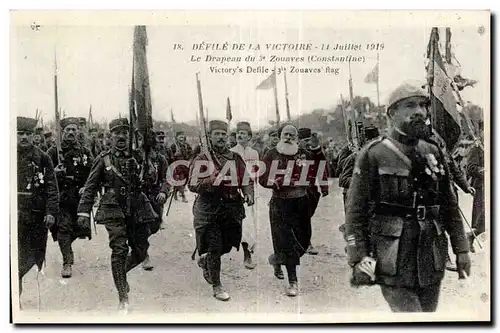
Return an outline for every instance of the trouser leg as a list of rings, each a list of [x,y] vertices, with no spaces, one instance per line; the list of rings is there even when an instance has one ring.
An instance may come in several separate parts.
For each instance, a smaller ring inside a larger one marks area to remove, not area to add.
[[[64,232],[58,232],[58,236],[57,237],[59,246],[63,259],[63,265],[73,265],[74,263],[74,254],[72,248],[72,244],[73,240],[72,236],[68,233]]]
[[[149,245],[148,237],[149,237],[149,224],[133,224],[128,226],[128,237],[129,245],[131,248],[131,254],[127,256],[126,265],[126,270],[127,272],[134,268],[145,260],[147,256]]]
[[[126,277],[126,266],[128,250],[127,239],[127,227],[124,220],[118,220],[106,224],[106,229],[109,235],[109,245],[112,251],[111,256],[111,269],[115,285],[117,289],[120,301],[126,300],[128,297],[128,285]]]
[[[221,284],[220,276],[221,264],[221,258],[220,253],[214,252],[209,252],[206,257],[207,263],[207,267],[211,278],[212,284],[214,287],[222,285]]]
[[[381,285],[381,289],[383,296],[390,307],[392,312],[422,312],[422,308],[417,290],[407,288],[403,288]]]
[[[438,304],[439,297],[440,291],[440,282],[420,289],[419,294],[420,303],[422,308],[422,312],[435,312],[437,308]]]
[[[286,268],[288,276],[289,283],[298,282],[297,274],[296,269],[296,265],[292,265],[288,264],[287,266],[286,264]]]

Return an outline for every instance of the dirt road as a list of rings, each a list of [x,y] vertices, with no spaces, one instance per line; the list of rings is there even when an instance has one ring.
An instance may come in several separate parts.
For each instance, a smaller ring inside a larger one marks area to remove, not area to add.
[[[193,193],[188,194],[189,204],[174,201],[164,230],[150,238],[150,254],[155,266],[153,271],[144,271],[140,266],[129,273],[128,277],[131,289],[129,319],[132,314],[142,316],[139,321],[179,322],[240,320],[258,322],[296,321],[305,320],[335,322],[352,320],[353,313],[364,319],[380,319],[390,313],[377,286],[352,289],[347,282],[349,273],[344,252],[344,242],[338,228],[344,218],[341,191],[334,179],[329,196],[321,200],[313,220],[313,233],[312,242],[320,251],[317,256],[305,255],[299,268],[299,297],[291,298],[284,295],[287,280],[276,280],[267,259],[272,249],[268,218],[268,203],[270,191],[259,187],[257,209],[259,221],[259,243],[256,252],[257,267],[253,270],[246,270],[243,265],[243,253],[234,250],[222,259],[222,282],[232,298],[229,302],[221,302],[212,297],[211,287],[204,281],[200,269],[190,257],[195,244],[191,210],[194,197]],[[57,244],[49,237],[47,256],[47,264],[39,278],[41,306],[39,310],[35,267],[24,277],[23,310],[21,314],[30,316],[30,321],[47,320],[59,316],[58,321],[80,321],[82,316],[88,320],[113,320],[110,315],[115,315],[118,300],[110,270],[110,252],[105,228],[97,225],[97,233],[91,241],[77,240],[74,244],[75,260],[72,279],[60,278],[62,259]],[[488,318],[490,302],[489,257],[486,250],[473,255],[473,273],[467,282],[460,282],[455,272],[446,272],[437,316],[477,317]],[[466,215],[470,220],[472,199],[461,194],[461,205]],[[169,315],[162,319],[154,315]],[[203,317],[193,315],[203,313]]]

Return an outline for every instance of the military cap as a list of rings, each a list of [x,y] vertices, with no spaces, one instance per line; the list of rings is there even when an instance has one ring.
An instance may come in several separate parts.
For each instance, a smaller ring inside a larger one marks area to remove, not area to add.
[[[244,130],[245,131],[251,132],[251,126],[249,122],[243,121],[242,122],[238,122],[236,125],[236,131]]]
[[[123,127],[129,127],[129,123],[127,118],[119,118],[112,120],[109,125],[109,130],[112,131],[118,128]]]
[[[89,132],[98,132],[98,129],[94,127],[93,127],[89,129]]]
[[[272,129],[269,133],[268,135],[271,136],[279,134],[278,133],[277,129]]]
[[[48,132],[44,134],[45,138],[49,138],[53,136],[54,135],[50,132]]]
[[[163,131],[156,131],[156,135],[159,136],[165,136],[165,132]]]
[[[175,137],[182,135],[184,135],[184,132],[183,131],[179,131],[175,133]]]
[[[374,126],[368,126],[364,128],[364,134],[366,139],[369,140],[373,139],[379,136],[380,135],[379,132],[378,128]]]
[[[35,129],[35,133],[38,134],[42,134],[43,132],[43,128],[42,127],[38,127]]]
[[[209,123],[209,127],[208,131],[211,132],[215,130],[222,130],[227,132],[228,130],[228,125],[226,122],[218,120],[211,120]]]
[[[388,110],[396,103],[403,100],[407,98],[420,96],[419,97],[429,98],[427,92],[423,89],[421,85],[416,84],[412,83],[403,83],[394,90],[390,95],[388,100],[387,109]]]
[[[66,126],[71,125],[75,125],[79,126],[79,119],[75,117],[67,117],[69,118],[65,118],[61,120],[60,119],[60,123],[61,129],[64,129]]]
[[[312,134],[312,132],[310,128],[299,128],[298,131],[298,139],[300,140],[310,138]]]
[[[86,124],[86,118],[82,117],[79,117],[78,120],[79,124],[83,125],[84,127]]]
[[[36,119],[25,117],[17,117],[17,131],[28,132],[33,132],[35,128],[37,123]]]

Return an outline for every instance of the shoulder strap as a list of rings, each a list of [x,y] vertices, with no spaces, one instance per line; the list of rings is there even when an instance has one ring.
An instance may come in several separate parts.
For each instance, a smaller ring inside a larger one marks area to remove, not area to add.
[[[116,168],[111,162],[109,154],[107,154],[103,156],[103,159],[105,167],[106,170],[110,170],[121,180],[125,183],[128,184],[128,182],[125,178]]]
[[[401,151],[392,141],[386,138],[380,142],[383,144],[397,155],[407,166],[411,168],[412,167],[412,163],[411,161],[406,154]]]

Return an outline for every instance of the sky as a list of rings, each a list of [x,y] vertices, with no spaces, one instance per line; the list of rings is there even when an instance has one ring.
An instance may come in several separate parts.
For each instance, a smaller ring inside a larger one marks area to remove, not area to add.
[[[265,51],[262,46],[267,43],[357,44],[384,43],[384,49],[379,52],[380,66],[380,103],[384,104],[391,91],[406,80],[425,80],[424,61],[431,26],[414,24],[392,26],[386,22],[364,26],[354,21],[340,27],[317,24],[309,18],[290,20],[285,24],[274,24],[268,15],[265,23],[239,24],[235,19],[230,24],[214,22],[209,26],[195,20],[180,20],[174,25],[151,24],[146,27],[149,41],[147,52],[154,119],[170,121],[170,110],[173,110],[176,122],[195,121],[198,104],[195,73],[199,72],[204,102],[209,114],[209,119],[225,119],[226,99],[230,98],[234,122],[245,120],[257,128],[268,125],[269,120],[275,120],[274,98],[272,90],[256,90],[256,86],[270,75],[261,73],[232,75],[210,73],[210,66],[227,67],[259,65],[243,61],[246,55],[283,56],[365,56],[365,62],[351,64],[354,94],[369,97],[377,104],[376,85],[364,83],[364,77],[376,66],[377,52],[359,51]],[[97,26],[74,21],[56,25],[42,24],[37,32],[28,25],[15,25],[12,30],[11,49],[11,96],[17,115],[34,117],[36,108],[41,109],[45,121],[54,119],[54,59],[57,54],[59,106],[70,116],[87,116],[91,104],[95,121],[109,120],[128,113],[128,91],[131,84],[133,26],[102,22]],[[284,62],[277,65],[304,67],[339,67],[340,75],[287,73],[287,84],[292,118],[318,108],[330,108],[337,104],[342,94],[345,99],[349,96],[348,82],[349,72],[347,63],[298,63]],[[462,94],[463,99],[485,107],[489,105],[489,34],[479,34],[479,24],[462,23],[459,19],[451,26],[453,51],[462,67],[462,76],[479,81],[475,88],[466,88]],[[261,45],[261,51],[193,51],[193,44],[204,42],[212,43],[249,43]],[[191,56],[201,56],[203,61],[207,54],[219,56],[242,56],[242,62],[223,64],[190,61]],[[277,76],[278,96],[281,119],[285,119],[284,79],[282,74]],[[182,43],[184,50],[172,50],[175,43]],[[264,66],[272,70],[274,64],[264,61]]]

